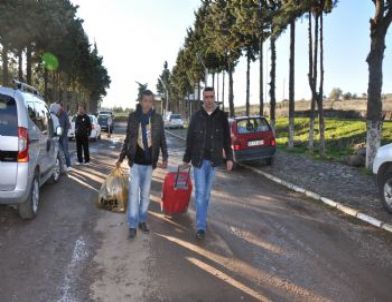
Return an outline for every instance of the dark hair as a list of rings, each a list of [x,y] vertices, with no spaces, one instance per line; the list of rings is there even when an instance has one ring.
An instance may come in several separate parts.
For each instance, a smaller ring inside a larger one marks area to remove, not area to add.
[[[146,90],[142,92],[140,96],[140,100],[141,100],[146,96],[150,96],[154,97],[154,95],[152,91],[150,90]]]
[[[205,87],[203,91],[203,93],[206,92],[215,92],[215,89],[212,87]]]
[[[79,102],[78,107],[82,107],[85,111],[86,109],[86,105],[82,103],[80,103]]]

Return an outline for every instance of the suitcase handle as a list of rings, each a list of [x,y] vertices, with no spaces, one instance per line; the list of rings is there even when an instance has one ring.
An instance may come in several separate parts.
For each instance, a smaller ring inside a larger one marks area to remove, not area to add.
[[[187,171],[186,187],[184,188],[187,188],[189,183],[191,168],[190,166],[179,165],[177,171],[175,183],[175,188],[178,188],[178,182],[181,171],[181,170],[186,171]]]

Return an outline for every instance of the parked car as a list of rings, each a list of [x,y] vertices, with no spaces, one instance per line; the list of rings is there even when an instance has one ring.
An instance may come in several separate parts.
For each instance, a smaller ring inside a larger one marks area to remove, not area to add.
[[[93,115],[89,115],[90,120],[92,125],[92,129],[89,139],[96,141],[101,139],[101,126],[99,125],[97,117],[96,117]],[[69,130],[68,131],[68,138],[72,140],[75,139],[75,125],[76,115],[72,117],[70,117],[70,122],[71,126]]]
[[[229,120],[234,158],[235,162],[242,162],[265,159],[268,165],[272,164],[274,155],[276,151],[276,141],[272,129],[266,119],[261,116],[251,116],[247,117],[237,117]]]
[[[376,175],[377,183],[379,190],[380,196],[384,206],[388,212],[392,213],[392,144],[388,144],[379,148],[376,155],[373,165],[373,173]]]
[[[183,119],[182,118],[181,114],[171,114],[167,119],[165,122],[165,127],[169,129],[170,128],[178,128],[183,129],[185,124]]]
[[[97,118],[102,131],[110,132],[112,133],[113,131],[114,117],[112,114],[104,113],[100,113]],[[110,116],[112,120],[112,123],[109,129],[108,120]],[[110,130],[112,131],[109,131]]]
[[[62,131],[60,127],[55,130],[46,104],[33,87],[18,82],[18,89],[0,87],[0,199],[0,203],[16,207],[22,219],[32,219],[37,215],[40,203],[40,187],[48,181],[59,182],[61,171],[58,137]]]

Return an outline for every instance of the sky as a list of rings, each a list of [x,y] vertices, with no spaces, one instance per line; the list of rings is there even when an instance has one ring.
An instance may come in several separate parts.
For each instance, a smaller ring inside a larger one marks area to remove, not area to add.
[[[164,61],[168,61],[169,69],[173,67],[178,51],[183,45],[187,27],[193,26],[194,12],[200,5],[200,0],[70,0],[79,6],[78,15],[85,21],[84,26],[91,43],[96,42],[112,81],[111,86],[103,102],[103,107],[121,106],[134,108],[137,91],[137,82],[148,83],[149,88],[155,92],[157,79],[163,68]],[[365,60],[370,48],[369,21],[374,11],[374,6],[371,0],[340,0],[334,11],[325,17],[325,92],[327,96],[334,87],[339,87],[345,92],[361,94],[367,92],[368,68]],[[308,62],[307,19],[297,21],[296,62],[296,100],[310,98],[310,91],[307,78]],[[287,31],[277,41],[277,87],[276,93],[278,101],[288,97],[289,32]],[[236,67],[234,82],[235,106],[245,104],[246,67],[244,58]],[[392,29],[387,33],[387,45],[384,62],[384,93],[392,92],[392,50]],[[251,103],[258,103],[258,62],[251,64]],[[269,101],[268,91],[270,54],[268,41],[265,45],[265,79],[266,101]],[[208,82],[211,86],[211,77]]]

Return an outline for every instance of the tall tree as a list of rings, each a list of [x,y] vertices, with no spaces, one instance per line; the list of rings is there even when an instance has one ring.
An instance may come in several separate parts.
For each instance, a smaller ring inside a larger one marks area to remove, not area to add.
[[[368,92],[367,111],[367,146],[366,167],[371,168],[372,167],[376,152],[380,145],[382,133],[382,94],[383,74],[382,70],[385,47],[386,49],[385,39],[388,29],[392,21],[392,0],[372,0],[375,7],[375,12],[373,17],[370,21],[370,35],[371,41],[370,50],[367,59],[369,70]]]

